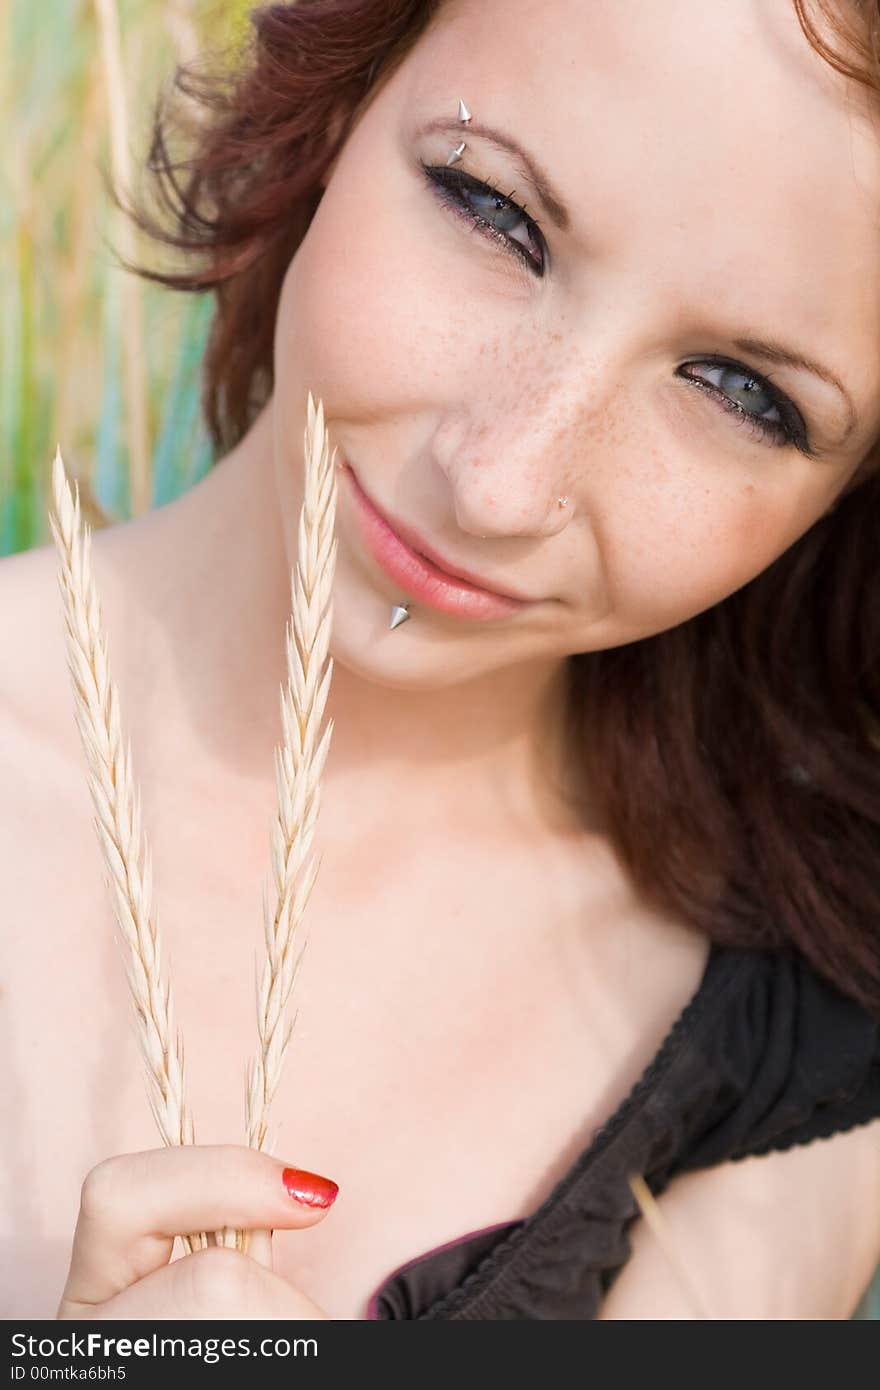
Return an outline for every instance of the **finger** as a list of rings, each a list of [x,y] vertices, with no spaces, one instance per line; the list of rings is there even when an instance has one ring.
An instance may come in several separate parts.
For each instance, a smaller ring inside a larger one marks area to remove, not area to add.
[[[279,1159],[248,1147],[183,1145],[115,1156],[97,1165],[87,1176],[83,1185],[68,1277],[61,1301],[85,1305],[103,1303],[170,1260],[174,1236],[201,1230],[218,1230],[225,1226],[243,1229],[293,1229],[312,1226],[322,1219],[338,1192],[337,1184],[323,1177],[287,1166]]]
[[[273,1269],[273,1257],[272,1232],[264,1230],[245,1230],[244,1235],[244,1241],[243,1252],[265,1268],[271,1270]]]
[[[155,1271],[101,1305],[66,1315],[87,1320],[130,1320],[245,1319],[327,1320],[329,1316],[310,1299],[281,1277],[232,1248],[214,1247],[198,1251]]]
[[[246,1228],[239,1232],[226,1231],[224,1239],[218,1240],[212,1232],[206,1233],[208,1245],[219,1245],[240,1250],[245,1254],[249,1255],[266,1268],[273,1269],[274,1265],[272,1243],[272,1231],[252,1230]]]

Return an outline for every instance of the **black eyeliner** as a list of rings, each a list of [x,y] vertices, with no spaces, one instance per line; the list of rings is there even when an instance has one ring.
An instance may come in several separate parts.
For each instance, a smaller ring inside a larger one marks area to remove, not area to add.
[[[721,354],[709,354],[682,365],[705,364],[729,368],[758,383],[780,411],[789,434],[790,442],[802,453],[811,458],[818,456],[811,449],[805,423],[800,412],[791,400],[782,392],[764,375],[743,362],[731,359]],[[754,417],[759,424],[761,417]],[[713,389],[709,383],[709,389]]]
[[[543,278],[549,266],[549,250],[539,225],[517,202],[487,181],[468,174],[461,170],[428,164],[420,158],[419,165],[432,192],[470,223],[479,227],[505,250],[512,251],[535,279]],[[525,223],[542,256],[540,266],[522,245],[499,229],[469,206],[463,195],[470,191],[493,197],[510,207]]]
[[[513,252],[534,278],[543,278],[549,264],[549,250],[539,226],[520,204],[487,181],[469,174],[462,170],[432,165],[420,158],[418,162],[432,193],[472,226],[476,226],[505,249]],[[684,377],[710,394],[735,422],[750,430],[763,443],[773,447],[793,447],[806,457],[817,458],[818,454],[811,448],[805,421],[795,404],[765,376],[745,363],[722,355],[710,353],[682,364],[686,366],[710,365],[729,369],[757,383],[771,400],[782,416],[781,422],[765,421],[752,414],[718,387],[694,377]],[[539,268],[524,247],[471,208],[461,195],[469,190],[495,197],[513,209],[527,226],[542,253],[542,264]]]

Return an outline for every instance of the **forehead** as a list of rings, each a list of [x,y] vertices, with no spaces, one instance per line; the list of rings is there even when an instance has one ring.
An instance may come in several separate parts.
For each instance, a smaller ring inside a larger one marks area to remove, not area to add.
[[[455,112],[460,95],[474,114],[512,131],[539,158],[572,211],[572,234],[590,256],[651,266],[662,273],[666,261],[678,294],[685,247],[689,282],[698,302],[717,295],[721,273],[747,274],[768,300],[770,322],[820,336],[839,365],[858,371],[864,349],[876,345],[880,305],[880,127],[868,96],[828,65],[802,35],[792,0],[586,0],[448,0],[410,58],[404,102],[424,114]]]
[[[821,147],[801,151],[806,161],[839,155],[855,118],[869,114],[872,104],[814,51],[798,25],[793,0],[725,0],[717,6],[696,0],[564,0],[444,0],[422,47],[425,59],[455,62],[443,75],[454,86],[464,75],[484,93],[524,100],[548,115],[566,113],[580,138],[589,138],[589,117],[608,117],[616,106],[651,120],[643,128],[648,148],[652,132],[665,140],[670,122],[708,118],[712,131],[761,133],[770,156],[802,135],[805,119]],[[820,34],[834,36],[821,22]],[[845,10],[848,0],[835,0]]]

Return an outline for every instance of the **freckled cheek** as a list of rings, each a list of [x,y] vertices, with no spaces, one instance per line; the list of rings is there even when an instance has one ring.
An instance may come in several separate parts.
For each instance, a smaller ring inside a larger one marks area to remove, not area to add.
[[[428,247],[420,245],[418,225],[408,229],[405,219],[355,195],[339,195],[329,204],[329,189],[288,271],[280,306],[276,338],[276,369],[279,379],[298,379],[307,368],[311,389],[325,391],[340,412],[355,411],[359,403],[392,405],[396,396],[408,397],[442,366],[442,319],[452,301],[437,283]]]
[[[723,600],[766,568],[788,545],[789,516],[774,513],[761,498],[746,490],[725,492],[696,485],[692,490],[676,490],[670,487],[620,499],[608,518],[603,544],[604,562],[616,615],[646,633],[673,626]]]

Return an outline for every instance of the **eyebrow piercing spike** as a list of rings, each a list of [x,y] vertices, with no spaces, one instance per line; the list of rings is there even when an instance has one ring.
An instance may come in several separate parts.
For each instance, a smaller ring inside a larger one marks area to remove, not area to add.
[[[463,152],[466,147],[466,142],[462,141],[458,146],[451,151],[445,165],[448,167],[457,162],[461,157]],[[466,125],[472,118],[470,113],[460,97],[458,111],[458,120]]]

